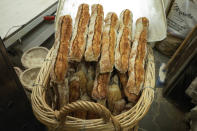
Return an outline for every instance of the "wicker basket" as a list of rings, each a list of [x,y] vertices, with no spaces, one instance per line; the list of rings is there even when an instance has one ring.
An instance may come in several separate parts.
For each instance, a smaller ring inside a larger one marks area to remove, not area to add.
[[[34,81],[35,81],[40,70],[40,67],[33,67],[35,68],[30,68],[21,73],[20,78],[20,80],[24,88],[29,91],[32,92],[32,89],[34,85]]]
[[[85,101],[79,101],[69,104],[62,108],[58,111],[53,109],[47,105],[45,98],[46,92],[46,86],[49,81],[49,76],[51,68],[57,52],[57,45],[54,45],[49,52],[36,80],[36,85],[33,89],[31,98],[32,102],[32,107],[35,115],[37,119],[49,128],[50,130],[67,131],[83,130],[88,131],[108,131],[123,130],[127,130],[133,128],[137,125],[140,120],[142,119],[149,109],[154,97],[155,75],[155,70],[154,59],[152,49],[148,47],[148,56],[146,64],[146,73],[144,87],[142,90],[141,96],[135,106],[126,112],[116,116],[113,116],[109,110],[105,107],[97,103]],[[97,113],[102,119],[97,119],[85,120],[69,116],[67,115],[71,112],[75,112],[79,110],[90,111]]]
[[[30,68],[42,66],[42,62],[43,63],[45,58],[49,51],[47,48],[43,47],[34,47],[28,50],[22,55],[21,60],[22,65],[26,68]]]
[[[33,67],[35,68],[30,68],[21,73],[19,77],[20,81],[23,86],[25,92],[29,101],[31,102],[31,98],[32,88],[34,87],[33,85],[35,81],[35,79],[36,79],[40,69],[40,67]]]

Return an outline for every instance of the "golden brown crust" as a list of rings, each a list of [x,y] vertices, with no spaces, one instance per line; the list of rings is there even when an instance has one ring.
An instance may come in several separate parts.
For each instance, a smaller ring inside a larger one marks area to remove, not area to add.
[[[76,14],[80,14],[79,19],[77,31],[77,34],[78,35],[74,36],[75,37],[71,44],[72,44],[70,54],[69,53],[70,60],[72,60],[80,62],[83,56],[85,49],[86,42],[86,38],[87,26],[89,22],[89,16],[90,18],[89,9],[89,5],[85,4],[83,4],[79,6],[78,13]]]
[[[71,37],[72,31],[72,20],[70,16],[68,15],[64,16],[63,15],[63,19],[61,24],[60,37],[60,43],[58,52],[56,60],[54,69],[56,78],[57,83],[58,82],[63,82],[68,68],[68,62],[67,58],[68,54],[69,42]]]
[[[114,75],[111,81],[112,81],[112,84],[108,86],[108,95],[107,99],[108,107],[111,112],[114,110],[114,106],[115,102],[121,99],[122,99],[121,91],[119,86],[118,77],[116,74],[115,77]]]
[[[108,32],[104,31],[102,37],[102,48],[101,57],[99,62],[100,66],[100,72],[103,73],[111,71],[111,64],[109,58],[109,49],[108,51],[109,45],[109,41]]]
[[[139,95],[137,95],[133,93],[129,93],[128,88],[124,88],[124,92],[127,97],[128,101],[133,102],[131,103],[136,103],[138,98],[139,98]]]
[[[87,90],[86,92],[87,82],[86,74],[81,70],[75,73],[75,75],[79,78],[80,90],[81,95],[80,96],[84,95],[85,93],[86,95]]]
[[[124,72],[126,72],[128,69],[128,63],[130,51],[131,48],[130,47],[131,42],[128,37],[128,34],[129,36],[131,32],[128,27],[125,27],[123,30],[123,35],[120,41],[120,47],[119,47],[121,58],[121,69],[122,67],[121,71]]]
[[[101,73],[112,72],[114,64],[115,58],[115,52],[116,38],[117,28],[118,22],[118,18],[116,14],[114,13],[108,13],[108,14],[105,20],[105,25],[102,40],[102,49],[100,63],[100,71]],[[109,27],[109,31],[108,29]]]
[[[87,73],[87,92],[88,96],[90,96],[91,97],[94,84],[95,73],[94,69],[95,70],[93,66],[94,65],[89,65]]]
[[[94,56],[98,61],[98,59],[99,55],[100,56],[101,40],[103,21],[103,16],[104,12],[103,11],[103,7],[100,5],[98,5],[97,8],[97,14],[98,14],[96,19],[95,26],[94,34],[93,39],[92,48]]]
[[[92,93],[92,97],[97,100],[101,99],[105,99],[107,96],[108,85],[110,76],[110,73],[104,73],[102,74],[98,74],[94,83],[94,85]]]
[[[98,61],[99,55],[100,57],[101,39],[102,34],[104,19],[103,21],[104,17],[104,14],[102,5],[96,4],[94,5],[92,5],[92,12],[89,24],[88,31],[88,38],[86,47],[85,56],[85,60],[88,61]]]
[[[142,21],[143,27],[146,28],[149,26],[149,21],[146,17],[142,17],[138,19],[137,18],[136,24],[140,23],[140,21]]]
[[[127,83],[128,79],[128,77],[126,73],[118,73],[121,85],[123,88],[126,88]]]
[[[115,65],[116,69],[123,73],[127,72],[129,63],[129,57],[131,49],[131,43],[132,25],[132,14],[128,9],[124,11],[121,14],[120,22],[120,26],[118,32],[119,32],[118,36],[116,49],[115,56]]]
[[[119,114],[124,110],[126,102],[124,99],[123,99],[116,101],[114,104],[113,115],[118,115]]]
[[[124,90],[125,94],[128,98],[129,101],[134,102],[136,101],[139,95],[139,94],[144,82],[145,69],[144,68],[146,56],[147,49],[146,47],[147,41],[148,23],[148,19],[143,17],[144,18],[139,18],[136,23],[136,31],[134,43],[130,56],[131,59],[129,60],[133,63],[130,63],[131,69],[130,67],[129,74],[129,79],[127,85],[127,86]]]
[[[122,97],[125,97],[124,88],[126,88],[127,83],[128,81],[128,77],[127,73],[122,73],[118,72],[119,80],[120,81],[121,89]]]
[[[147,29],[146,29],[148,24],[148,20],[146,18],[142,18],[142,22],[144,27],[144,29],[141,34],[139,40],[139,44],[137,50],[138,52],[136,58],[135,65],[135,69],[136,83],[136,87],[141,87],[141,85],[144,81],[145,70],[144,67],[144,61],[146,57],[147,47],[146,48],[147,44],[146,46],[147,42]]]
[[[94,84],[94,80],[88,80],[87,85],[87,92],[88,96],[92,97],[91,96]]]
[[[80,99],[83,100],[87,100],[85,96],[86,96],[86,87],[87,81],[85,73],[81,70],[77,71],[79,72],[74,73],[72,77],[71,78],[69,86],[69,100],[70,104],[72,102],[74,102]],[[70,115],[74,115],[73,116],[78,118],[85,119],[87,114],[87,112],[85,111],[78,111],[73,113]]]
[[[113,69],[115,58],[114,53],[116,42],[116,30],[117,32],[116,28],[118,20],[118,18],[116,14],[114,13],[113,12],[111,19],[111,23],[110,34],[109,32],[110,37],[109,42],[110,42],[109,49],[109,56],[112,69]]]
[[[143,63],[143,59],[145,59],[146,49],[146,44],[143,40],[145,39],[142,37],[146,37],[145,32],[147,31],[143,31],[141,37],[140,35],[139,45],[137,49],[137,52],[138,50],[139,54],[137,54],[137,57],[135,63],[135,70],[136,82],[136,86],[139,87],[140,87],[140,85],[144,80],[144,74],[145,72]]]
[[[123,22],[123,24],[126,25],[128,25],[131,19],[131,17],[130,19],[131,11],[127,9],[124,11]]]
[[[75,101],[80,99],[80,85],[79,78],[75,76],[71,79],[71,80],[69,84],[69,103],[74,102],[75,102]]]

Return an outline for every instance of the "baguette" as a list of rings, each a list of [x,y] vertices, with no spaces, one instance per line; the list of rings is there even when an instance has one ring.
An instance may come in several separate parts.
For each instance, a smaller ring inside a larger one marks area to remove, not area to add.
[[[69,103],[75,102],[76,101],[80,99],[80,86],[79,77],[74,74],[73,74],[70,79],[69,84]],[[70,115],[76,117],[84,117],[77,112],[73,112],[68,115]]]
[[[89,10],[89,5],[85,4],[81,4],[78,9],[77,15],[75,21],[74,29],[71,41],[71,43],[69,55],[69,60],[72,61],[80,62],[84,54],[85,49],[86,45],[86,40],[88,28],[89,18],[90,17]]]
[[[100,68],[100,73],[105,73],[114,71],[113,70],[113,68],[115,60],[115,52],[116,38],[117,31],[118,25],[118,18],[116,14],[114,13],[108,13],[105,19],[105,24],[102,37],[102,42],[101,57],[99,62]]]
[[[129,64],[129,69],[128,71],[129,77],[126,88],[124,88],[124,90],[125,94],[130,102],[136,102],[136,101],[139,96],[139,94],[144,82],[145,69],[144,68],[147,51],[147,41],[148,23],[148,19],[144,17],[143,18],[139,18],[136,22],[136,29],[135,36],[131,51],[130,55]]]
[[[73,102],[77,100],[81,97],[88,94],[86,92],[87,79],[85,73],[84,74],[83,70],[79,70],[79,71],[73,74],[70,79],[70,84],[69,86],[70,90],[69,94],[70,92],[70,102]]]
[[[82,96],[86,94],[87,94],[86,88],[87,84],[87,81],[86,74],[81,70],[77,72],[76,73],[75,75],[79,78],[80,90],[80,96]]]
[[[103,21],[104,14],[102,5],[97,4],[93,4],[95,5],[92,5],[92,11],[91,15],[90,20],[88,31],[88,38],[86,47],[85,56],[85,60],[88,61],[98,61],[98,59],[100,55],[101,42],[101,38],[103,26],[104,20]]]
[[[58,86],[59,100],[59,108],[63,107],[64,106],[69,103],[69,90],[68,83],[68,79],[65,79],[64,84],[62,85],[58,85],[59,87]]]
[[[54,101],[52,101],[52,105],[53,109],[59,109],[69,103],[69,90],[68,83],[68,79],[65,79],[63,83],[57,83],[53,81],[51,81],[50,86],[52,87],[50,87],[54,93],[52,97],[51,95],[51,99]]]
[[[112,79],[112,83],[109,87],[108,92],[108,96],[107,101],[109,110],[112,111],[114,110],[114,106],[115,102],[121,99],[122,99],[122,97],[118,81],[118,77],[116,74]]]
[[[128,69],[129,61],[129,57],[131,48],[132,32],[132,14],[130,10],[127,9],[123,11],[120,16],[120,25],[118,31],[117,40],[117,44],[115,50],[115,68],[122,73],[126,73]]]
[[[64,80],[65,76],[67,72],[68,66],[68,61],[67,57],[68,57],[69,44],[72,33],[72,20],[70,16],[68,15],[64,16],[61,17],[64,17],[59,20],[63,19],[62,20],[60,34],[60,42],[58,51],[57,56],[54,67],[54,75],[53,80],[59,83],[62,83]]]
[[[120,81],[121,87],[124,88],[126,87],[128,79],[127,73],[122,73],[118,72],[118,74]]]
[[[118,72],[119,79],[120,81],[121,89],[122,97],[124,98],[125,97],[124,88],[126,88],[127,83],[128,79],[128,77],[127,73],[122,73]]]
[[[74,102],[80,99],[80,86],[79,77],[75,75],[74,74],[70,80],[69,85],[69,103]]]
[[[90,98],[91,96],[94,84],[94,80],[95,74],[94,68],[91,64],[88,68],[87,75],[87,81],[88,79],[87,84],[87,93]]]
[[[82,71],[83,65],[80,65],[79,71],[73,74],[73,76],[71,78],[69,88],[70,89],[69,92],[69,103],[74,102],[78,100],[89,100],[87,95],[86,92],[86,87],[87,81],[86,76],[83,70]],[[71,114],[72,115],[75,117],[83,119],[85,119],[87,114],[87,111],[79,111],[81,110],[78,111]]]
[[[94,85],[92,93],[92,98],[98,101],[101,101],[101,99],[103,104],[104,103],[106,102],[103,102],[103,99],[106,99],[107,95],[108,86],[110,78],[110,73],[99,73],[99,70],[97,66],[96,77],[94,83]]]
[[[47,86],[48,88],[46,90],[46,103],[54,110],[56,109],[55,105],[56,107],[56,101],[55,103],[56,98],[55,100],[55,95],[52,85],[49,84],[53,84],[51,82],[47,84],[49,85]]]
[[[66,79],[65,81],[65,77],[67,73],[68,67],[68,60],[67,58],[68,54],[69,44],[72,32],[72,20],[70,16],[68,15],[64,15],[66,16],[62,16],[59,20],[58,30],[60,34],[59,37],[57,34],[56,37],[57,37],[55,42],[59,42],[59,46],[55,62],[54,61],[53,66],[51,74],[51,85],[54,91],[54,96],[55,102],[53,107],[54,107],[57,109],[59,109],[69,102],[68,99],[68,83]],[[57,43],[56,46],[58,45]]]
[[[114,115],[118,115],[119,114],[124,110],[126,102],[124,99],[120,99],[122,100],[119,100],[114,103],[114,107],[112,115],[113,114]]]

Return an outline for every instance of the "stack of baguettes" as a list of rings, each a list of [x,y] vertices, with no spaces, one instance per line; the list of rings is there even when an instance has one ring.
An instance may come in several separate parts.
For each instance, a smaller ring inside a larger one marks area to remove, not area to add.
[[[79,100],[95,101],[105,106],[115,115],[119,114],[131,108],[137,101],[140,95],[142,87],[143,87],[145,71],[145,66],[147,51],[147,43],[148,21],[146,17],[139,18],[136,22],[136,28],[134,38],[132,41],[132,12],[127,9],[121,12],[119,19],[115,13],[111,12],[107,14],[105,19],[102,5],[96,4],[91,6],[91,16],[89,13],[89,5],[85,4],[81,4],[78,9],[77,16],[76,16],[74,25],[72,28],[72,20],[69,15],[61,16],[58,23],[58,29],[56,33],[56,42],[59,42],[59,46],[56,58],[51,73],[51,79],[49,91],[50,103],[53,109],[58,109],[67,104]],[[90,112],[81,112],[80,111],[70,115],[81,118],[95,118],[96,116]]]

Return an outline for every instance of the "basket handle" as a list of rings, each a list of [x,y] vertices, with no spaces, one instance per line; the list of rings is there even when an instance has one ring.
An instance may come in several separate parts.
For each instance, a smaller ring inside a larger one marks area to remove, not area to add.
[[[80,110],[93,112],[99,114],[99,116],[101,116],[105,122],[110,122],[110,120],[111,120],[114,126],[116,131],[119,131],[121,128],[119,121],[116,119],[106,107],[98,103],[91,102],[87,101],[75,101],[77,102],[73,102],[69,104],[68,104],[60,109],[60,111],[55,111],[55,114],[58,120],[61,120],[59,121],[64,122],[66,119],[66,117],[69,113]]]

